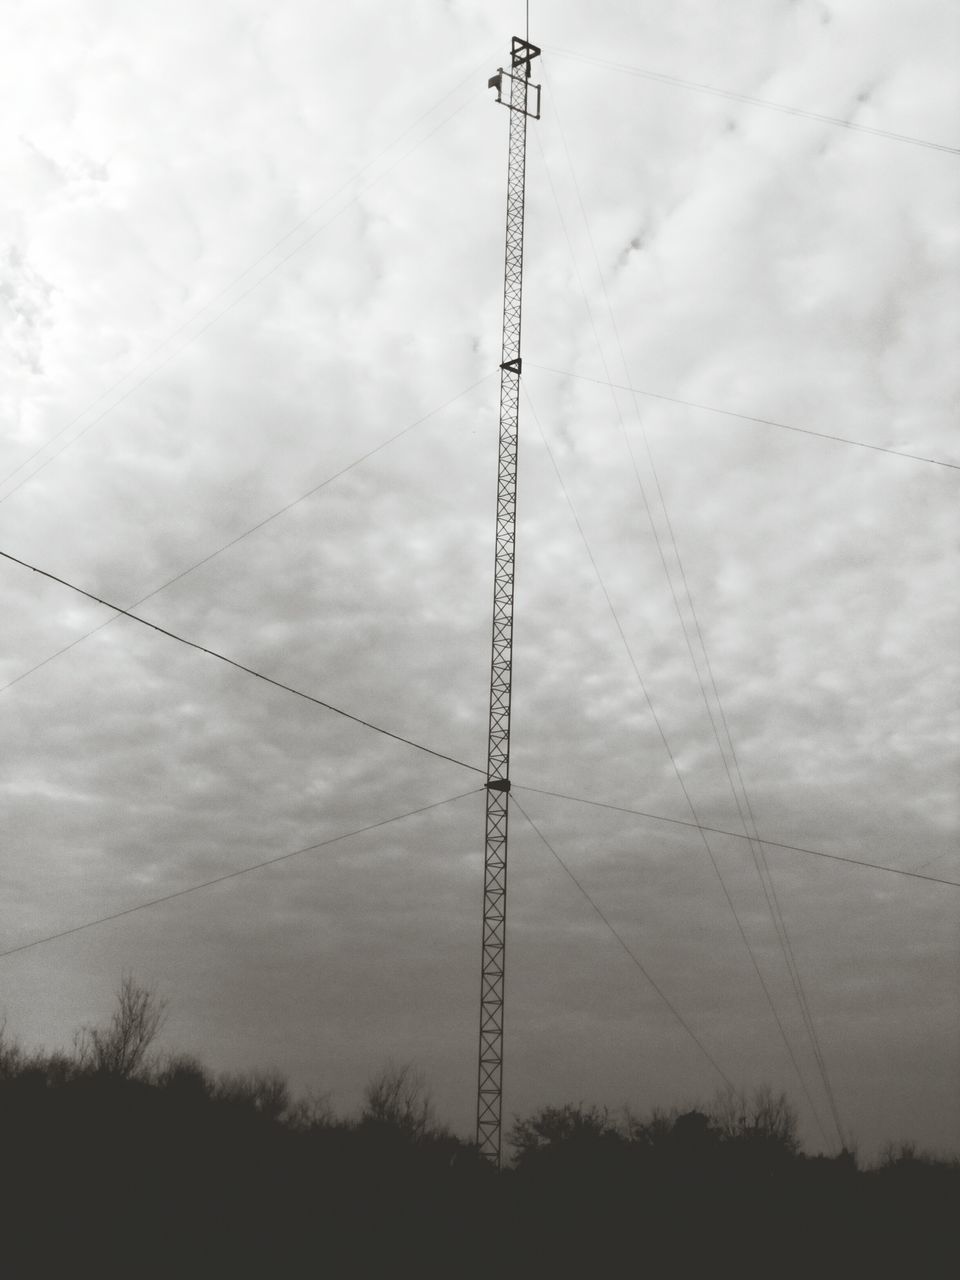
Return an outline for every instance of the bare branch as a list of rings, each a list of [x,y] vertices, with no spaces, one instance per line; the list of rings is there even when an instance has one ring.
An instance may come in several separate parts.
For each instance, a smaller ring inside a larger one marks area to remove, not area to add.
[[[76,1060],[82,1068],[126,1078],[136,1075],[143,1067],[148,1051],[165,1022],[167,1003],[157,995],[155,990],[140,983],[130,974],[124,974],[117,992],[117,1001],[109,1026],[102,1028],[83,1026],[74,1034],[74,1052]]]

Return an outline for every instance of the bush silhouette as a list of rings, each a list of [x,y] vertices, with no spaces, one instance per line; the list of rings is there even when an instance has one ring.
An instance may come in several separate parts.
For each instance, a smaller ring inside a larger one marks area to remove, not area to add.
[[[806,1157],[799,1147],[794,1114],[786,1098],[769,1090],[719,1095],[708,1104],[619,1116],[583,1102],[546,1105],[515,1119],[508,1135],[514,1150],[511,1167],[499,1174],[436,1119],[424,1077],[412,1066],[387,1065],[368,1084],[359,1115],[338,1117],[323,1092],[296,1099],[278,1072],[258,1071],[217,1075],[195,1057],[173,1053],[152,1061],[150,1023],[119,1017],[81,1041],[75,1054],[32,1052],[0,1034],[0,1199],[4,1222],[4,1272],[17,1280],[74,1273],[128,1277],[381,1276],[395,1272],[420,1276],[543,1276],[634,1274],[693,1276],[735,1269],[737,1276],[955,1274],[941,1262],[944,1247],[952,1248],[960,1165],[902,1144],[891,1146],[874,1168],[860,1169],[852,1155]],[[118,1012],[145,1006],[118,998]],[[128,995],[147,990],[129,980]]]

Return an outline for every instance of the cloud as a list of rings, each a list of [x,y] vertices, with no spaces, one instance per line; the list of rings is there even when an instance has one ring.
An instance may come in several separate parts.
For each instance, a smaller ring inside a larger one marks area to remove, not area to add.
[[[929,860],[955,879],[956,731],[947,711],[956,679],[955,472],[821,440],[546,373],[537,364],[934,457],[952,458],[957,310],[954,166],[944,154],[562,58],[569,49],[949,144],[943,54],[954,19],[937,0],[906,21],[898,7],[793,5],[735,17],[681,4],[633,15],[559,5],[543,16],[545,115],[530,131],[513,781],[690,819],[665,738],[701,820],[735,830],[734,768],[698,636],[702,634],[757,823],[766,837],[907,868]],[[469,762],[483,764],[489,653],[506,121],[483,92],[516,15],[501,8],[362,5],[336,15],[291,2],[154,12],[95,5],[22,13],[6,47],[3,158],[17,196],[5,214],[5,475],[40,450],[0,491],[0,547],[126,606],[212,555],[140,607],[145,617],[376,723]],[[470,790],[481,778],[364,730],[121,619],[6,690],[4,796],[11,819],[3,934],[13,945]],[[385,1055],[420,1059],[448,1116],[466,1131],[472,1124],[482,821],[476,796],[7,959],[3,1000],[14,1032],[52,1045],[104,1010],[123,966],[158,980],[174,1007],[169,1035],[223,1069],[269,1062],[351,1104]],[[843,1113],[867,1145],[907,1132],[934,1146],[960,1142],[947,1082],[957,1054],[941,1011],[953,998],[954,892],[769,848],[768,856]],[[710,1094],[716,1074],[519,814],[512,823],[507,1110],[571,1096],[644,1104]],[[524,806],[729,1074],[802,1094],[698,833],[517,792]],[[108,613],[8,563],[2,570],[5,681],[100,623]],[[708,837],[822,1114],[822,1094],[746,843]],[[909,1070],[928,1103],[905,1097],[898,1078]],[[805,1099],[805,1134],[822,1142]]]

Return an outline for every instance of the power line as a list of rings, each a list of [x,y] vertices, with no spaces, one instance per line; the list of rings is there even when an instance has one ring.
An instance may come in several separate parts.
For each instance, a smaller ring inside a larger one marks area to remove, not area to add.
[[[520,812],[537,836],[574,884],[660,999],[728,1086],[732,1087],[731,1081],[712,1055],[644,965],[639,958],[568,865],[545,836],[538,826],[520,804],[515,795],[511,794],[511,802]]]
[[[483,788],[476,788],[471,791],[420,807],[301,848],[224,874],[214,878],[162,896],[152,899],[0,952],[0,959],[92,928],[104,923],[189,895],[198,891],[328,846],[353,837],[454,802],[480,792]]]
[[[749,841],[751,837],[743,833],[651,812],[545,789],[527,786],[514,782],[514,789],[533,793],[643,818],[737,839]],[[952,887],[960,889],[960,882],[940,878],[923,874],[916,870],[911,871],[826,852],[822,850],[789,844],[762,837],[761,842],[766,846],[809,855],[858,867]]]
[[[400,430],[296,498],[234,537],[132,603],[129,608],[136,608],[193,572],[314,495],[418,426],[435,416],[473,390],[493,374],[487,374],[459,393]],[[79,636],[0,687],[0,694],[80,644],[86,639],[112,624],[120,615],[118,614]]]
[[[830,441],[902,457],[911,460],[960,471],[960,464],[828,433],[717,407],[639,388],[625,384],[559,369],[525,360],[527,366],[562,377],[572,378],[691,408],[811,436]]]
[[[813,120],[823,123],[896,141],[953,154],[960,155],[960,148],[910,135],[903,134],[784,104],[698,82],[597,57],[551,47],[548,52],[564,58],[604,67],[626,74],[740,102],[745,104]]]
[[[291,259],[299,253],[361,197],[475,100],[471,98],[453,110],[438,124],[357,191],[332,217],[311,232],[298,244],[182,343],[149,370],[131,387],[0,498],[0,505],[4,502],[133,394],[186,348],[191,345]],[[270,255],[271,249],[201,309],[154,350],[159,351],[178,333],[228,292],[257,265]],[[11,472],[7,481],[84,415],[85,410],[43,446]],[[114,385],[118,386],[131,375],[127,374]],[[94,405],[110,391],[101,394]],[[142,361],[134,368],[141,368],[146,361]],[[278,244],[289,238],[291,231]]]
[[[292,686],[266,675],[219,652],[190,640],[159,625],[149,621],[60,577],[0,550],[1,557],[71,590],[84,597],[188,647],[212,657],[265,683],[285,691],[382,735],[435,757],[484,775],[485,770],[386,729]]]

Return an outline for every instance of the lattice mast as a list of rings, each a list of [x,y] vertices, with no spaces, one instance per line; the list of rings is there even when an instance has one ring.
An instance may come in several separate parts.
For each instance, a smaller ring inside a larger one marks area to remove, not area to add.
[[[510,109],[499,432],[499,453],[487,774],[477,1117],[477,1141],[481,1154],[499,1168],[501,1148],[501,1133],[509,776],[512,673],[519,392],[521,372],[521,326],[527,117],[540,118],[540,86],[531,83],[531,63],[542,51],[526,39],[513,36],[510,70],[499,69],[487,84],[497,90],[497,101]]]

